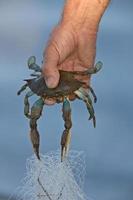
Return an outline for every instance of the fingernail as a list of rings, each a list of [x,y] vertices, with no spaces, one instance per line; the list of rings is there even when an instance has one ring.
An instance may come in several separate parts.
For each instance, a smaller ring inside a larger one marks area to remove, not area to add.
[[[45,79],[46,83],[49,88],[53,88],[56,87],[56,78],[52,76],[51,76],[49,77],[48,77]]]

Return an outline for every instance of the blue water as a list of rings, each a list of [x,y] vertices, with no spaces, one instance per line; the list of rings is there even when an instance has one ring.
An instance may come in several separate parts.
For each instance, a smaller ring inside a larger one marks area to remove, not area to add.
[[[132,21],[133,17],[132,11],[133,5],[133,1],[129,0],[112,1],[101,22],[98,36],[97,47],[97,60],[102,60],[104,64],[103,70],[96,76],[92,77],[92,84],[98,96],[98,102],[95,106],[97,117],[97,128],[93,129],[92,124],[87,120],[88,116],[85,107],[81,102],[77,101],[72,104],[73,110],[73,124],[72,149],[85,151],[87,168],[86,184],[85,191],[95,200],[133,200],[133,161],[132,157],[133,147],[133,119],[132,115],[133,109],[133,68],[132,64],[133,54],[133,25]],[[49,34],[53,27],[58,21],[62,10],[63,0],[54,1],[50,0],[41,1],[30,0],[16,1],[18,0],[8,1],[0,1],[0,101],[0,125],[1,129],[0,138],[0,192],[1,196],[7,196],[15,190],[19,183],[25,172],[25,164],[26,158],[32,154],[32,150],[28,134],[28,123],[23,114],[23,97],[17,97],[16,92],[23,83],[23,79],[29,75],[26,64],[27,58],[31,55],[35,55],[38,59],[38,63],[41,63],[43,48],[45,47]],[[44,153],[50,150],[59,149],[60,138],[63,128],[63,121],[61,115],[61,105],[51,107],[45,107],[43,115],[39,122],[39,127],[41,134],[41,151]]]

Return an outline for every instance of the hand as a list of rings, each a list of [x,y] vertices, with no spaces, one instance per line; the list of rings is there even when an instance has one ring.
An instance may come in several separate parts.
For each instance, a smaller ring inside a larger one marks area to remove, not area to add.
[[[96,38],[96,32],[94,32],[89,34],[81,30],[80,31],[76,31],[72,25],[64,25],[60,24],[54,30],[52,34],[47,47],[45,51],[44,58],[45,56],[43,68],[44,77],[49,88],[53,88],[57,86],[58,85],[59,77],[59,73],[58,71],[59,69],[67,71],[82,71],[86,70],[86,68],[92,67],[94,63],[95,54]],[[88,82],[88,77],[84,80]]]
[[[72,1],[74,0],[67,0],[70,1],[64,10],[63,18],[59,25],[54,29],[52,33],[47,46],[44,53],[43,72],[45,80],[49,88],[53,88],[57,86],[59,81],[59,69],[67,71],[81,71],[86,70],[86,68],[92,67],[94,64],[96,49],[96,39],[98,27],[99,22],[103,12],[104,12],[105,8],[99,7],[101,9],[97,9],[97,14],[94,18],[94,12],[92,12],[96,5],[92,3],[89,4],[89,7],[86,6],[90,0],[78,0]],[[82,77],[82,81],[84,81],[88,86],[91,77],[86,77]],[[74,6],[75,6],[76,1],[79,1],[79,6],[76,10]],[[73,12],[73,16],[69,9],[73,7],[74,11]],[[90,11],[89,10],[90,6],[91,10],[88,17],[88,12],[85,10]],[[81,79],[81,76],[76,78]]]

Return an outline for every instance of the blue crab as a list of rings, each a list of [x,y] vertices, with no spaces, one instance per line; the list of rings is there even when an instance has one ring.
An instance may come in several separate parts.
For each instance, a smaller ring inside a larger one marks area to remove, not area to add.
[[[76,79],[75,76],[76,75],[84,76],[88,75],[95,74],[102,68],[102,64],[100,61],[93,67],[89,68],[85,71],[79,71],[71,72],[59,70],[60,75],[60,79],[59,83],[57,87],[53,89],[48,88],[45,82],[44,78],[42,74],[42,70],[40,66],[36,64],[36,58],[32,55],[28,60],[28,68],[34,71],[35,72],[30,75],[34,78],[29,79],[25,79],[26,82],[17,93],[19,96],[28,86],[29,90],[24,97],[24,113],[26,117],[30,120],[29,125],[30,123],[30,136],[34,151],[38,159],[40,159],[39,150],[40,137],[39,134],[37,127],[37,121],[40,117],[42,115],[42,111],[45,104],[45,100],[50,98],[54,99],[57,103],[63,103],[62,110],[62,114],[64,121],[64,125],[65,129],[63,132],[61,139],[61,161],[64,161],[63,160],[67,154],[71,135],[70,130],[72,126],[71,113],[71,108],[70,104],[71,96],[78,99],[83,100],[86,105],[88,111],[90,116],[89,115],[89,120],[93,121],[94,128],[96,125],[96,121],[95,114],[92,101],[90,96],[90,92],[94,98],[94,102],[96,102],[97,98],[95,94],[93,89],[89,86],[85,87],[85,83]],[[30,110],[29,98],[34,95],[40,96],[39,97],[39,98],[33,105]]]

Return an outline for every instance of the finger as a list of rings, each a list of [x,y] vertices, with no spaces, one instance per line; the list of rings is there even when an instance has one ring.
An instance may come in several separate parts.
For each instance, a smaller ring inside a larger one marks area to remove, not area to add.
[[[44,54],[44,60],[42,68],[42,70],[46,83],[49,88],[54,88],[58,85],[59,79],[59,72],[57,67],[59,60],[59,55],[54,45],[52,44],[48,46]]]

